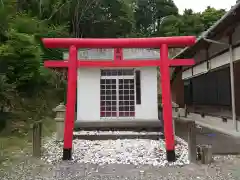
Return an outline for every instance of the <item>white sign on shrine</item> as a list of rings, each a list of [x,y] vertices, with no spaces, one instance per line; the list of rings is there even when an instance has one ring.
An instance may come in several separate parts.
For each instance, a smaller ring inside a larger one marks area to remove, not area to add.
[[[134,48],[123,48],[123,59],[128,60],[128,59],[135,60],[133,59],[140,60],[142,59],[147,60],[155,60],[160,58],[160,55],[159,50],[148,49]],[[114,58],[114,49],[79,49],[78,52],[78,59],[85,60],[113,60]],[[64,53],[64,59],[68,59],[68,52],[66,53]]]

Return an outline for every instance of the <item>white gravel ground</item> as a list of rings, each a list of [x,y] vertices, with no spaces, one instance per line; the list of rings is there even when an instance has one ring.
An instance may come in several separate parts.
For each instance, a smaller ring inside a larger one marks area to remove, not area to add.
[[[80,163],[88,163],[101,165],[108,164],[126,164],[141,165],[164,166],[181,165],[189,164],[188,157],[188,150],[187,143],[179,137],[176,137],[177,144],[176,145],[176,154],[178,157],[177,161],[173,163],[169,163],[166,161],[165,144],[164,140],[160,139],[159,140],[141,139],[128,139],[106,140],[87,140],[77,139],[73,140],[73,161]],[[44,144],[44,155],[42,159],[48,163],[53,164],[57,162],[61,161],[62,155],[63,143],[57,143],[55,140],[55,136],[54,136],[46,140]],[[142,134],[150,135],[146,132],[137,133],[137,132],[116,132],[108,131],[110,132],[83,131],[75,132],[75,134],[87,135],[106,134],[104,135],[114,134],[137,134],[144,135]]]
[[[210,165],[191,164],[180,167],[176,167],[176,165],[180,165],[187,164],[187,143],[177,137],[178,144],[176,147],[176,152],[180,157],[173,167],[168,167],[165,158],[165,143],[161,140],[157,141],[140,139],[130,140],[112,140],[98,141],[74,140],[74,162],[61,161],[62,153],[62,143],[55,143],[56,136],[51,136],[53,137],[44,140],[44,145],[45,149],[44,156],[45,164],[44,162],[30,156],[25,158],[19,162],[15,163],[8,169],[0,169],[0,180],[161,180],[239,180],[240,174],[239,170],[240,166],[240,156],[214,156],[214,162]],[[80,134],[114,134],[119,132],[81,132]],[[121,132],[124,134],[137,134],[133,132]],[[167,166],[159,168],[159,166],[163,166]],[[143,132],[139,134],[145,134]]]

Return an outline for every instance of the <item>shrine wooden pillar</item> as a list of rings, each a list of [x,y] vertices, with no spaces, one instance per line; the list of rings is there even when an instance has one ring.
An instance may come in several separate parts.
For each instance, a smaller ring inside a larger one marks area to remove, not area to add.
[[[162,44],[160,50],[160,57],[161,61],[160,62],[160,82],[162,90],[162,98],[163,114],[164,126],[164,130],[166,145],[166,150],[167,160],[170,161],[175,161],[176,158],[175,153],[175,145],[173,128],[172,111],[172,106],[170,82],[170,61],[168,55],[168,47],[166,44]]]
[[[71,45],[69,49],[69,54],[68,71],[68,75],[67,94],[66,113],[65,123],[64,134],[64,141],[63,156],[63,160],[68,160],[72,158],[72,147],[73,133],[75,117],[76,98],[77,80],[77,75],[78,63],[77,65],[78,57],[78,49],[75,47],[77,46]]]

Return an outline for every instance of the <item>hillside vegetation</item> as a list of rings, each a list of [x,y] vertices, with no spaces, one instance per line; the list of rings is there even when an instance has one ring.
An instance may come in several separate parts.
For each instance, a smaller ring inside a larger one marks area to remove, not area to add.
[[[32,122],[52,115],[51,109],[60,102],[64,101],[66,85],[66,83],[62,72],[50,70],[43,67],[43,63],[44,59],[62,59],[62,49],[44,49],[41,43],[41,37],[73,37],[84,38],[89,37],[96,38],[107,37],[111,38],[116,37],[146,37],[163,36],[198,35],[209,27],[225,13],[225,10],[220,10],[209,7],[202,13],[194,12],[190,9],[186,9],[182,15],[178,14],[178,9],[172,0],[66,0],[0,0],[0,121],[0,130],[4,129],[5,120],[11,119],[11,133],[21,135],[27,133]]]

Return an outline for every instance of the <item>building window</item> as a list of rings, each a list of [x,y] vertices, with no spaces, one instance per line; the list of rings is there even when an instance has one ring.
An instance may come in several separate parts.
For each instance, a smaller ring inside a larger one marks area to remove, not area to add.
[[[117,115],[117,83],[116,79],[101,79],[100,86],[100,93],[101,97],[100,99],[101,113],[101,117],[116,117]]]
[[[118,83],[119,91],[118,89],[119,102],[118,100],[119,108],[119,117],[130,117],[135,115],[135,98],[134,93],[135,95],[134,86],[134,79],[119,79]]]
[[[129,117],[134,117],[135,115],[135,93],[134,80],[135,82],[134,75],[134,69],[103,69],[105,70],[101,70],[100,91],[100,97],[101,95],[100,102],[100,108],[101,115],[100,113],[101,118],[108,118]]]
[[[136,70],[135,72],[135,76],[136,82],[135,80],[136,86],[136,104],[139,104],[137,105],[141,104],[141,75],[140,70]]]

